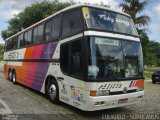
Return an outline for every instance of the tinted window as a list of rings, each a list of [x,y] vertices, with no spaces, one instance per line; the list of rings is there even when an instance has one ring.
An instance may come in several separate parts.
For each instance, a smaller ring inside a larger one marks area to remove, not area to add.
[[[72,42],[71,43],[71,60],[70,58],[71,64],[71,74],[77,76],[81,76],[82,74],[82,67],[83,69],[82,60],[82,41],[80,40],[76,40]]]
[[[61,65],[60,63],[62,71],[66,73],[69,73],[69,43],[65,43],[61,45],[60,49],[60,53]]]
[[[52,34],[51,36],[52,30],[52,25],[53,21],[52,20],[48,22],[47,21],[45,28],[45,41],[49,41],[52,40]]]
[[[4,51],[7,51],[7,41],[5,41]]]
[[[60,17],[58,17],[54,18],[53,20],[51,20],[46,23],[45,32],[45,40],[48,41],[55,40],[59,38],[60,30]]]
[[[62,35],[65,36],[75,33],[80,32],[78,31],[82,30],[82,25],[80,11],[74,11],[64,14],[63,18],[63,22]]]
[[[52,33],[52,38],[54,39],[58,39],[59,38],[60,30],[60,17],[55,17],[57,18],[53,19]]]
[[[16,37],[12,38],[13,45],[13,49],[16,49],[18,46],[18,39],[19,38]]]
[[[8,50],[12,49],[12,41],[11,40],[7,40],[6,43],[6,49]]]
[[[25,44],[26,45],[27,45],[31,44],[32,40],[32,30],[28,30],[30,31],[25,32],[24,38]]]
[[[34,27],[33,36],[33,43],[38,43],[42,42],[43,38],[43,25],[41,25],[39,26],[35,28]]]
[[[20,34],[18,37],[19,45],[20,47],[24,46],[24,43],[23,34]]]
[[[61,67],[62,71],[69,74],[76,76],[81,77],[83,69],[82,58],[82,43],[81,39],[79,40],[75,40],[71,42],[62,44],[60,50],[60,51]]]

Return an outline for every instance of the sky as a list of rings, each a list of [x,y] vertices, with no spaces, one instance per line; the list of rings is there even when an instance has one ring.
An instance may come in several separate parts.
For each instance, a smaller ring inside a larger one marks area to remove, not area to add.
[[[8,25],[8,20],[12,18],[19,13],[24,10],[25,7],[30,6],[35,3],[45,1],[43,0],[0,0],[0,43],[3,43],[4,41],[1,36],[1,31],[7,29]],[[149,32],[148,33],[150,40],[154,40],[155,41],[160,42],[160,36],[159,38],[160,30],[160,0],[147,0],[148,2],[148,4],[145,10],[141,12],[141,15],[146,14],[144,15],[148,15],[151,19],[151,21],[148,26],[146,26]],[[121,10],[118,6],[118,4],[122,2],[124,0],[59,0],[59,2],[68,2],[73,1],[78,3],[79,2],[84,3],[97,4],[101,4],[103,1],[103,4],[111,6],[111,8],[115,9],[119,11],[121,11]],[[53,0],[47,0],[50,1],[55,1]]]

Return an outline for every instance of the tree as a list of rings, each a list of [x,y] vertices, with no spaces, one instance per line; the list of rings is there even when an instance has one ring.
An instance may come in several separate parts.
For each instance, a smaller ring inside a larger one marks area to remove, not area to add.
[[[0,63],[3,59],[3,57],[4,49],[2,44],[0,44]]]
[[[125,13],[130,14],[137,28],[137,30],[140,36],[142,45],[143,52],[144,58],[144,63],[146,64],[149,59],[148,48],[149,42],[150,42],[147,34],[145,30],[147,29],[142,29],[142,27],[147,26],[150,21],[150,17],[146,15],[139,15],[139,13],[140,13],[144,10],[147,5],[148,2],[146,0],[142,1],[138,0],[123,0],[123,3],[120,4],[120,7],[122,7],[122,9]],[[151,62],[153,62],[152,60]]]
[[[63,3],[51,2],[45,1],[43,2],[34,4],[31,6],[24,9],[24,11],[23,11],[13,18],[8,21],[9,25],[7,29],[3,31],[2,31],[1,35],[2,34],[3,39],[5,39],[22,30],[23,29],[24,29],[35,23],[52,14],[70,5],[70,3]]]
[[[140,35],[139,33],[140,37],[140,38],[142,46],[143,55],[144,59],[144,63],[147,64],[147,62],[149,59],[148,60],[149,54],[149,48],[148,50],[149,46],[149,41],[150,43],[148,36],[146,32],[139,31]]]
[[[130,14],[136,26],[139,28],[143,26],[148,25],[148,24],[150,21],[150,17],[146,15],[142,15],[138,16],[138,13],[142,12],[145,8],[146,7],[148,2],[145,0],[146,1],[134,0],[123,0],[123,3],[120,3],[120,7],[122,7],[122,10],[126,13]]]
[[[160,58],[160,53],[159,55],[160,47],[160,43],[154,41],[150,41],[148,47],[148,52],[149,56],[148,54],[149,57],[147,63],[149,65],[155,65],[160,66],[160,60],[159,62]],[[151,61],[154,60],[152,59],[155,59],[153,63],[149,62]]]

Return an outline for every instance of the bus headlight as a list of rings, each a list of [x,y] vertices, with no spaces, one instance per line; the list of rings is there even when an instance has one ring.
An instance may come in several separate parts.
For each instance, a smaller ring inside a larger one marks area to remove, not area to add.
[[[99,90],[95,91],[90,91],[90,96],[108,96],[109,94],[109,90]]]

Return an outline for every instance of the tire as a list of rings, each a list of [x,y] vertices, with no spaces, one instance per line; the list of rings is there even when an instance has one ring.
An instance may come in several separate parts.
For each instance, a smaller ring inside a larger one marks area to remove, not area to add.
[[[152,83],[155,84],[156,84],[156,81],[152,79]]]
[[[49,83],[47,91],[47,94],[51,102],[57,104],[60,102],[59,99],[59,90],[57,82],[55,80],[51,80]]]
[[[12,71],[10,69],[8,72],[8,80],[11,81],[12,81]]]
[[[12,81],[15,86],[17,84],[16,77],[16,72],[14,70],[12,73]]]

